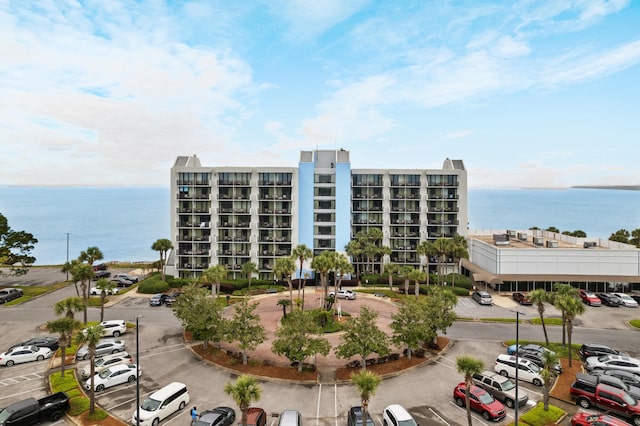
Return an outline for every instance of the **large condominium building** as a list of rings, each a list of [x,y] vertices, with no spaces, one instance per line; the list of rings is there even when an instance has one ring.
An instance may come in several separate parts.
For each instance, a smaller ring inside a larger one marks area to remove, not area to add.
[[[348,242],[359,232],[377,228],[382,231],[383,238],[380,244],[392,250],[374,263],[377,269],[383,261],[419,267],[424,261],[415,250],[421,241],[467,234],[467,176],[462,160],[445,160],[442,169],[433,170],[413,169],[351,169],[348,150],[329,150],[302,151],[298,167],[202,167],[197,156],[179,156],[171,170],[171,236],[174,248],[168,263],[168,273],[187,278],[196,277],[209,267],[218,264],[223,265],[230,271],[229,276],[239,278],[243,264],[250,261],[258,266],[260,279],[274,279],[272,269],[277,258],[291,254],[293,247],[303,244],[312,249],[314,255],[326,250],[344,252]]]

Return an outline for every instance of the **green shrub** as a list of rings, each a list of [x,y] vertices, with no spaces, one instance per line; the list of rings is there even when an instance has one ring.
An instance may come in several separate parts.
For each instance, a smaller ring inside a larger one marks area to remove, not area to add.
[[[520,416],[520,420],[530,426],[543,426],[552,425],[564,415],[565,411],[553,405],[549,404],[548,411],[544,411],[544,406],[542,402],[539,402],[536,406],[527,412]]]
[[[73,398],[79,396],[84,395],[79,388],[75,387],[77,388],[66,391],[65,392],[69,398]]]
[[[387,277],[387,281],[383,281],[383,277],[382,277],[378,275],[362,275],[362,276],[360,280],[362,286],[376,286],[380,284],[384,284],[388,285],[388,279]]]
[[[465,288],[455,286],[455,287],[448,286],[447,289],[457,296],[462,296],[464,297],[469,296],[469,290]]]
[[[556,325],[561,326],[562,324],[562,319],[560,318],[544,318],[544,321],[545,325]],[[539,317],[538,318],[534,318],[530,319],[530,322],[535,325],[540,325],[542,321],[541,321]]]
[[[629,321],[629,323],[632,327],[639,328],[640,328],[640,320],[636,320],[638,319]]]
[[[78,383],[74,374],[72,370],[65,370],[65,376],[63,377],[58,373],[53,373],[50,377],[50,381],[53,392],[66,392],[78,387]]]
[[[70,399],[70,409],[68,413],[71,416],[77,416],[83,413],[89,409],[90,404],[90,400],[85,396],[79,396]]]
[[[102,409],[98,407],[95,407],[95,410],[93,414],[87,416],[87,419],[91,421],[98,421],[103,420],[108,417],[108,414]]]
[[[165,292],[169,289],[169,285],[167,282],[163,281],[159,278],[153,277],[152,279],[148,279],[142,282],[138,287],[138,292],[144,294],[150,294],[161,293]]]

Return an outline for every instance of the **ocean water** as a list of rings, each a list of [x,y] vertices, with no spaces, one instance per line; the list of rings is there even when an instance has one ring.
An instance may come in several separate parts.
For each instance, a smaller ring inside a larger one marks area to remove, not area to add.
[[[67,258],[67,232],[69,236],[69,259],[73,259],[90,246],[98,246],[103,253],[106,261],[154,261],[159,254],[151,249],[152,243],[161,238],[170,238],[170,188],[156,187],[120,187],[112,188],[90,187],[0,187],[0,213],[6,216],[12,230],[31,232],[39,241],[32,253],[36,258],[36,265],[63,264]],[[611,234],[620,229],[631,231],[640,227],[640,191],[587,189],[546,190],[509,189],[470,189],[469,194],[469,229],[499,230],[504,229],[524,230],[534,226],[541,228],[554,226],[562,231],[583,230],[590,237],[607,239]]]

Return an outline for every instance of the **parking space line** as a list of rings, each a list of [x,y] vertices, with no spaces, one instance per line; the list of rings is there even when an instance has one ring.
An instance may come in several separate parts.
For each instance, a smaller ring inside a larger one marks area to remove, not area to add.
[[[320,405],[322,390],[322,384],[319,384],[318,390],[319,388],[317,401],[316,416],[316,426],[319,426],[319,415]]]
[[[477,417],[472,411],[472,417],[478,421],[483,425],[488,426],[488,424],[483,421],[485,419],[481,417]],[[459,407],[457,404],[451,401],[449,401],[449,403],[456,407],[459,410],[464,412],[466,418],[466,408]]]
[[[334,411],[335,421],[335,425],[338,426],[338,409],[337,390],[337,383],[335,383],[334,386]]]
[[[430,407],[429,406],[429,411],[431,411],[434,416],[435,416],[439,419],[445,424],[449,426],[450,426],[450,424]]]

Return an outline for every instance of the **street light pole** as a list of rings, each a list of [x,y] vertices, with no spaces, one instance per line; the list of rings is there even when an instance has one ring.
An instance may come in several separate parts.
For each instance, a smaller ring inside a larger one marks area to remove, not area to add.
[[[516,341],[515,362],[516,366],[515,371],[515,379],[516,383],[515,394],[515,402],[514,406],[515,412],[515,426],[518,426],[518,421],[519,399],[519,317],[521,313],[517,310],[513,310],[516,314]]]
[[[139,319],[142,315],[138,315],[136,318],[136,426],[140,426],[140,389],[139,382],[140,368],[139,345]]]
[[[69,239],[70,233],[66,233],[66,281],[70,280],[69,279],[69,270],[68,266],[69,262]]]

